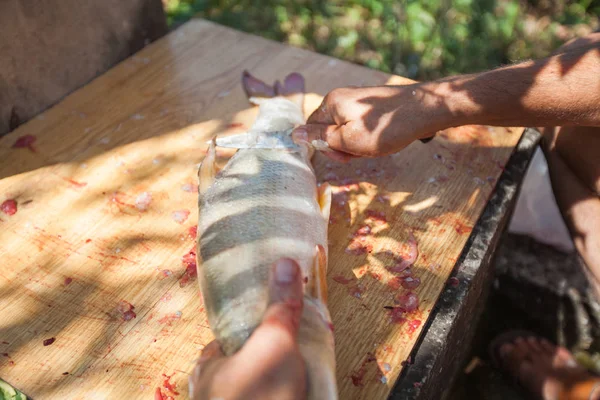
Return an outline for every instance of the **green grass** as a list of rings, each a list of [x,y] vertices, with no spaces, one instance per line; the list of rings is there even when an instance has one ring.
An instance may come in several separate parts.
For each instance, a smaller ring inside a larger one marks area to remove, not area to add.
[[[381,70],[420,80],[431,79],[454,74],[474,72],[521,60],[546,56],[565,40],[588,33],[597,28],[600,11],[600,0],[565,1],[561,0],[403,0],[399,1],[385,0],[308,0],[290,1],[278,0],[238,1],[216,0],[164,0],[169,23],[173,27],[193,17],[202,17],[233,28],[322,53]]]

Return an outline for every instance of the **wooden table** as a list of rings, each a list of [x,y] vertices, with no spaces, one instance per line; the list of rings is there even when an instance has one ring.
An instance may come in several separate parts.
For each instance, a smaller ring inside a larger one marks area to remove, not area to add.
[[[151,398],[157,390],[183,398],[187,396],[187,377],[200,350],[212,339],[195,279],[186,270],[186,254],[195,244],[190,232],[197,220],[196,172],[206,148],[205,141],[217,133],[237,132],[251,124],[257,112],[247,103],[239,81],[244,68],[266,80],[280,79],[292,71],[302,71],[308,84],[307,113],[313,110],[328,91],[339,86],[407,83],[403,79],[221,27],[196,19],[139,52],[0,141],[0,203],[15,198],[19,210],[11,217],[0,211],[0,355],[0,376],[35,399],[114,399]],[[462,127],[444,132],[428,144],[415,143],[398,154],[376,160],[359,160],[347,165],[332,164],[319,155],[315,163],[320,180],[329,180],[337,189],[330,232],[329,301],[335,327],[340,399],[386,398],[391,392],[411,353],[416,356],[416,344],[428,322],[443,288],[465,292],[472,286],[467,275],[449,278],[524,129]],[[394,299],[408,292],[385,266],[391,265],[387,252],[406,253],[413,234],[420,252],[412,273],[422,281],[416,290],[420,309],[396,321],[385,306],[394,306]],[[371,253],[355,254],[345,251],[351,235],[372,215]],[[425,376],[399,379],[398,394],[403,383],[419,392],[428,385]],[[222,163],[232,153],[221,151]]]

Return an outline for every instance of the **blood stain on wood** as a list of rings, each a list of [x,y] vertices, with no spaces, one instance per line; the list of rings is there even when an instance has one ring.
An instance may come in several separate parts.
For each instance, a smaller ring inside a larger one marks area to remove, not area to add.
[[[411,334],[415,332],[421,324],[422,323],[421,320],[415,319],[410,321],[409,321],[407,325],[408,325],[408,333]]]
[[[415,289],[419,286],[421,282],[419,278],[409,276],[402,279],[402,287],[406,289],[411,289],[409,290]]]
[[[187,254],[182,257],[182,262],[186,267],[184,273],[180,279],[179,286],[183,288],[186,286],[197,277],[196,252],[195,245]]]
[[[450,277],[448,281],[449,284],[454,287],[458,287],[460,282],[458,278],[454,277]]]
[[[367,365],[372,362],[376,360],[375,356],[371,353],[367,353],[366,357],[363,361],[360,366],[350,377],[352,381],[353,385],[359,387],[364,385],[363,380],[367,371]]]
[[[70,284],[73,280],[71,277],[66,277],[64,280],[64,285],[66,286]]]
[[[174,221],[180,224],[182,224],[186,221],[190,214],[189,210],[183,209],[185,210],[179,210],[172,212],[171,216]]]
[[[358,284],[350,286],[348,289],[348,293],[353,297],[360,299],[365,289],[364,285],[360,283],[358,283]]]
[[[473,228],[469,226],[468,226],[461,221],[457,219],[454,224],[454,228],[457,233],[462,235],[463,234],[469,233],[471,232]]]
[[[392,323],[400,324],[404,323],[406,319],[405,316],[405,311],[403,308],[399,307],[391,307],[388,311],[389,318]]]
[[[346,285],[354,281],[354,279],[345,277],[340,275],[336,276],[335,276],[332,278],[335,282]]]
[[[419,304],[419,300],[417,295],[413,292],[409,292],[400,295],[396,297],[395,301],[398,306],[407,312],[411,312],[417,309]]]
[[[70,178],[62,178],[66,181],[75,187],[80,188],[87,186],[87,183],[85,182],[79,182],[74,180]]]
[[[177,391],[177,387],[176,383],[173,383],[170,381],[173,375],[169,376],[163,373],[163,382],[162,386],[165,390],[167,396],[172,396],[179,395],[179,392]]]
[[[53,336],[52,338],[46,339],[43,341],[43,346],[47,346],[52,345],[55,341],[56,340]]]
[[[9,216],[13,215],[17,212],[18,208],[16,200],[12,199],[7,199],[1,204],[0,205],[0,211]]]
[[[388,280],[387,285],[390,289],[394,290],[394,291],[399,289],[401,287],[402,283],[402,279],[399,277],[395,277]]]
[[[158,320],[159,324],[165,324],[168,326],[172,326],[172,323],[180,319],[181,319],[182,313],[178,311],[175,313],[168,314]]]
[[[31,152],[36,153],[36,148],[35,150],[34,144],[37,139],[34,135],[27,134],[19,137],[12,146],[12,148],[26,148],[30,150]]]
[[[135,308],[133,305],[128,302],[124,300],[121,300],[118,304],[116,308],[117,313],[119,314],[123,321],[128,321],[137,317],[136,313],[133,311]]]

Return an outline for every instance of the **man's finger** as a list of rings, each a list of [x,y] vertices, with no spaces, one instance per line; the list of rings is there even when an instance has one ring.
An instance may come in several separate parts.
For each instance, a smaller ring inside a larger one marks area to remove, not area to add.
[[[311,114],[307,120],[307,123],[312,124],[335,124],[333,117],[327,107],[327,102],[329,100],[325,97],[322,102],[320,106]]]
[[[224,356],[221,349],[220,344],[216,341],[218,340],[214,340],[205,346],[201,353],[201,355],[197,362],[197,365],[200,366],[204,365],[207,362],[214,359],[219,358]]]
[[[194,397],[195,390],[200,381],[202,373],[211,373],[207,370],[213,369],[216,365],[224,361],[224,355],[221,350],[219,343],[215,339],[203,349],[200,357],[197,361],[192,373],[188,378],[189,391],[193,399]]]
[[[269,282],[269,298],[270,304],[281,303],[296,303],[301,302],[303,298],[302,275],[301,269],[296,261],[288,258],[283,258],[275,263],[272,269]]]
[[[310,145],[313,140],[321,140],[325,141],[327,140],[322,138],[325,133],[327,128],[331,129],[335,129],[337,125],[320,125],[317,124],[313,125],[306,125],[296,128],[292,133],[292,139],[297,143],[302,143],[304,142]],[[329,151],[323,152],[329,158],[339,162],[346,163],[357,156],[333,149],[330,144]]]
[[[254,332],[239,353],[241,357],[265,350],[265,347],[280,348],[281,352],[290,351],[296,347],[295,341],[302,313],[303,301],[302,275],[299,265],[291,259],[283,259],[274,264],[270,278],[269,287],[270,304],[260,325]]]

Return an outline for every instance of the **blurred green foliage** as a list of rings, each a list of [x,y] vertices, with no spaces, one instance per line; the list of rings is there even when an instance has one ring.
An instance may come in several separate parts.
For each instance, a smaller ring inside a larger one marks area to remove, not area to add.
[[[169,25],[173,27],[195,16],[204,18],[233,28],[407,77],[423,80],[460,73],[476,72],[519,60],[546,56],[559,45],[572,37],[584,35],[597,28],[600,11],[600,0],[567,1],[563,0],[360,0],[301,0],[297,1],[275,0],[164,0]]]

